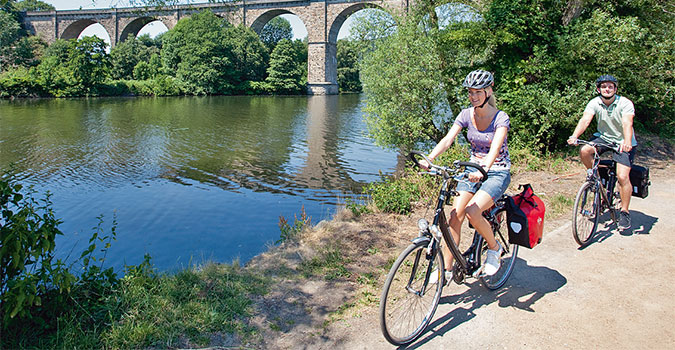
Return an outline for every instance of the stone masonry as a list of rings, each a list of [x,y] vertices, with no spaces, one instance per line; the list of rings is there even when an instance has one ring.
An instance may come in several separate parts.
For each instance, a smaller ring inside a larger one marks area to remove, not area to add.
[[[260,33],[268,21],[282,14],[293,14],[299,17],[306,27],[308,34],[308,94],[337,94],[337,38],[339,30],[347,18],[354,13],[365,8],[378,8],[391,12],[400,12],[407,11],[410,0],[239,0],[228,4],[216,3],[193,4],[159,8],[154,7],[136,8],[118,8],[95,10],[75,10],[25,13],[24,24],[28,31],[49,43],[59,39],[70,39],[77,38],[83,30],[92,24],[99,23],[104,27],[110,37],[111,47],[130,37],[135,37],[146,24],[158,20],[162,22],[168,29],[172,29],[180,19],[202,10],[209,9],[218,15],[228,19],[232,24],[237,25],[242,23]]]

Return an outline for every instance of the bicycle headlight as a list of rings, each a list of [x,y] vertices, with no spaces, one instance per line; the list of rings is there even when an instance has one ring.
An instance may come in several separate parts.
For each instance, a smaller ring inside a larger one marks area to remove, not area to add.
[[[427,231],[429,227],[429,223],[426,219],[422,218],[420,219],[419,219],[417,223],[419,228],[421,232],[423,232]]]

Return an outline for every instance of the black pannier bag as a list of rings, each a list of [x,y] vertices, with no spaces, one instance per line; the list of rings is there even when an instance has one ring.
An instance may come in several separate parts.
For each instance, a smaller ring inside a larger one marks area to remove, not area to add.
[[[633,164],[631,168],[629,176],[632,187],[632,196],[642,198],[646,198],[648,195],[648,188],[650,184],[649,175],[649,168]],[[598,168],[598,173],[602,183],[604,186],[608,186],[609,174],[609,167],[613,161],[604,159],[600,161],[600,165]]]
[[[637,165],[632,165],[630,172],[630,180],[632,187],[632,196],[642,198],[646,198],[648,195],[648,186],[650,185],[649,174],[649,168]]]

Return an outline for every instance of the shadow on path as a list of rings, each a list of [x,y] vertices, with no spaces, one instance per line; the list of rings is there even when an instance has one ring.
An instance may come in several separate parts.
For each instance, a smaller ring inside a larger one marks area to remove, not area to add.
[[[643,234],[641,235],[649,234],[657,221],[658,223],[658,218],[643,213],[635,210],[631,210],[631,229],[621,231],[615,223],[611,222],[610,216],[608,212],[605,213],[601,216],[598,229],[591,240],[585,246],[577,248],[582,251],[593,244],[602,242],[617,233],[618,233],[622,236],[630,236],[634,234]]]
[[[498,302],[499,307],[513,307],[533,313],[532,305],[549,293],[555,292],[567,283],[567,279],[557,271],[543,266],[529,266],[525,260],[517,258],[513,273],[502,288],[492,291],[482,286],[478,279],[468,284],[470,289],[459,295],[450,295],[441,297],[440,305],[448,304],[457,306],[455,309],[432,322],[426,329],[434,330],[413,344],[399,348],[414,349],[419,348],[434,338],[445,334],[461,324],[471,320],[476,316],[475,310],[492,303]],[[469,306],[458,306],[467,302]],[[445,288],[452,288],[453,283]]]
[[[631,210],[630,212],[631,214],[632,228],[627,231],[627,235],[634,234],[639,234],[643,235],[646,234],[650,234],[653,227],[658,221],[658,217],[651,216],[636,210]]]

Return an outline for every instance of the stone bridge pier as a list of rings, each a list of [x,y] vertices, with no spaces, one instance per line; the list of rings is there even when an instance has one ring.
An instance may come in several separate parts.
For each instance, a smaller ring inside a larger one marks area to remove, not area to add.
[[[242,23],[260,34],[265,25],[272,19],[283,14],[293,14],[300,18],[308,32],[308,94],[338,94],[337,69],[337,37],[341,27],[349,16],[358,11],[367,8],[377,8],[390,12],[401,13],[408,10],[409,0],[240,0],[224,4],[220,2],[172,6],[164,8],[117,8],[97,10],[77,10],[38,12],[25,12],[24,17],[24,26],[28,31],[50,43],[58,39],[75,39],[89,26],[96,23],[101,24],[109,35],[112,47],[124,40],[135,37],[146,24],[158,20],[162,22],[168,29],[172,29],[180,19],[202,10],[207,9],[237,25]]]

